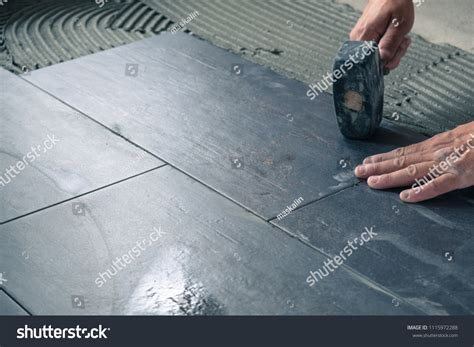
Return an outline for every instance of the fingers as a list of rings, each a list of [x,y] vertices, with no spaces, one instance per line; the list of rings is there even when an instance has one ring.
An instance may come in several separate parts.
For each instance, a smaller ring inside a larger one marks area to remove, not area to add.
[[[439,150],[448,147],[452,150],[453,146],[451,146],[453,142],[456,138],[456,136],[452,131],[448,131],[421,142],[404,147],[401,147],[388,152],[370,156],[364,159],[363,164],[367,164],[381,162],[400,157],[405,156],[412,154],[424,155],[427,153],[438,153]]]
[[[400,63],[402,58],[406,53],[411,43],[411,39],[409,37],[405,37],[402,42],[398,48],[397,52],[390,62],[389,60],[389,62],[384,66],[390,70],[391,70],[395,69]]]
[[[400,194],[400,199],[405,202],[412,203],[420,202],[431,199],[449,192],[458,189],[458,185],[457,180],[455,175],[451,173],[446,173],[424,185],[403,191]]]
[[[399,28],[400,24],[396,18],[393,18],[387,29],[385,33],[382,37],[379,43],[380,55],[382,60],[386,63],[390,62],[394,59],[396,54],[405,38],[406,33]]]
[[[373,41],[378,42],[382,36],[384,27],[374,23],[369,24],[365,23],[365,19],[362,17],[356,24],[349,36],[351,40],[356,41]]]
[[[423,150],[426,145],[426,141],[425,141],[405,147],[401,147],[396,149],[389,152],[384,153],[371,156],[364,159],[363,164],[375,163],[384,161],[415,153],[423,152]]]
[[[415,180],[428,176],[429,171],[433,166],[436,162],[425,162],[421,163],[415,164],[400,170],[386,174],[371,176],[367,182],[370,187],[376,189],[385,189],[411,185],[417,181]]]
[[[380,3],[369,3],[365,8],[363,13],[352,30],[350,34],[350,39],[358,41],[359,40],[372,40],[378,43],[385,32],[387,28],[387,24],[391,17],[391,13],[390,10],[384,10],[385,7]]]
[[[356,167],[355,174],[360,178],[367,178],[367,182],[370,187],[376,189],[386,189],[412,185],[411,189],[404,190],[400,195],[401,201],[416,202],[428,200],[457,189],[461,189],[474,186],[474,144],[470,143],[474,140],[474,122],[452,130],[444,132],[422,142],[408,146],[399,148],[389,152],[367,157],[362,164]]]
[[[413,3],[409,0],[369,0],[367,5],[362,15],[357,22],[350,34],[351,40],[373,40],[377,42],[380,50],[381,58],[388,69],[392,69],[398,66],[402,57],[404,56],[410,44],[410,40],[405,37],[410,31],[413,26],[415,13]]]
[[[355,170],[355,175],[360,178],[367,178],[374,175],[379,175],[400,170],[410,165],[416,164],[422,162],[429,162],[433,160],[432,156],[429,154],[421,154],[417,153],[415,154],[403,155],[389,160],[372,163],[368,163],[357,166]]]

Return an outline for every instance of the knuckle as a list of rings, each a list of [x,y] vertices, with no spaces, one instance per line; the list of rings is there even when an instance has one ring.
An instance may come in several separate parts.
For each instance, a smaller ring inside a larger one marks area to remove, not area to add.
[[[367,165],[366,170],[366,174],[368,175],[372,175],[375,171],[376,173],[379,167],[379,164],[377,163],[373,164],[371,164]]]
[[[397,148],[395,151],[395,155],[398,157],[400,157],[404,155],[405,151],[405,147],[399,147],[401,148]]]
[[[390,184],[391,180],[392,180],[392,176],[389,174],[384,174],[386,175],[381,175],[379,179],[379,183],[385,185]]]
[[[449,130],[442,133],[436,135],[431,139],[442,142],[448,142],[457,138],[453,130]]]
[[[439,133],[435,135],[430,139],[433,140],[437,142],[442,140],[446,135],[446,132],[441,132],[443,133]]]
[[[390,42],[386,42],[381,48],[385,51],[385,53],[388,57],[393,58],[395,55],[398,49],[398,47],[394,46],[394,44]]]
[[[469,156],[465,153],[460,156],[458,156],[458,160],[452,164],[454,165],[452,166],[459,167],[467,167],[465,168],[473,167],[472,162],[473,164],[473,158]]]
[[[401,169],[402,168],[405,166],[406,158],[407,157],[403,155],[401,156],[400,156],[395,159],[395,163],[396,167]]]
[[[433,155],[435,160],[438,162],[445,160],[448,157],[453,153],[453,149],[448,147],[447,147],[435,151]]]
[[[455,140],[457,138],[455,132],[452,130],[450,130],[445,132],[445,138],[449,140]]]
[[[411,177],[416,177],[418,169],[417,171],[417,169],[416,165],[412,165],[408,166],[406,170],[410,178]]]
[[[364,164],[369,164],[374,163],[374,160],[372,156],[369,157],[368,157],[364,160]]]
[[[352,30],[350,34],[350,38],[354,40],[361,38],[364,30],[363,26],[359,23],[357,23],[355,27]]]
[[[457,149],[461,149],[462,151],[466,146],[466,140],[462,138],[456,137],[453,141],[453,146],[452,144],[451,152],[453,152]]]
[[[364,27],[359,33],[359,38],[362,39],[366,40],[373,39],[373,35],[374,36],[371,30],[370,30],[366,27]]]

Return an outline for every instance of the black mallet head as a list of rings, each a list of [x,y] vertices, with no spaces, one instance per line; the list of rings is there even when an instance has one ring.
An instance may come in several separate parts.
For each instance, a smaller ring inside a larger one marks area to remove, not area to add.
[[[337,120],[341,133],[346,137],[353,139],[367,139],[372,136],[382,120],[383,106],[384,83],[383,76],[383,64],[380,58],[378,47],[376,43],[372,41],[346,41],[340,49],[335,59],[333,71],[333,75],[336,80],[333,86],[333,95]]]

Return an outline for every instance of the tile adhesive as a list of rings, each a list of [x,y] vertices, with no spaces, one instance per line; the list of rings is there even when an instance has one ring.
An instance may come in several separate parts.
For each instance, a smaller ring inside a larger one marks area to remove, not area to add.
[[[102,6],[93,1],[73,0],[62,1],[52,0],[42,0],[38,1],[26,0],[10,0],[0,8],[0,65],[5,68],[15,73],[24,73],[33,70],[136,41],[151,36],[169,28],[174,23],[139,1],[117,1],[109,0]]]
[[[198,11],[199,15],[186,25],[187,29],[218,46],[232,51],[256,63],[267,66],[280,73],[308,84],[317,83],[332,70],[333,59],[361,13],[347,5],[337,4],[329,0],[284,1],[230,0],[148,0],[107,1],[102,7],[92,1],[73,0],[63,1],[46,0],[38,1],[16,0],[7,2],[0,10],[0,66],[16,73],[22,73],[128,43],[157,34],[186,18],[190,12]],[[474,120],[474,93],[472,87],[474,76],[474,55],[453,46],[428,43],[418,35],[412,34],[412,44],[400,67],[385,77],[384,118],[427,135],[431,135]]]

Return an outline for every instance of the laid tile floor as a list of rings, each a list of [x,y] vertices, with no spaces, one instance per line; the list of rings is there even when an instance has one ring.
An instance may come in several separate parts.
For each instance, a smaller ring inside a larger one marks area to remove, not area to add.
[[[472,213],[474,194],[472,189],[419,205],[404,205],[397,200],[395,191],[373,192],[353,176],[352,169],[365,156],[424,139],[420,136],[386,123],[373,140],[366,142],[344,140],[337,130],[331,95],[323,95],[312,101],[306,97],[306,86],[186,34],[162,35],[39,70],[21,78],[2,71],[2,104],[8,105],[2,115],[1,168],[14,164],[52,133],[62,140],[27,166],[8,184],[1,188],[0,271],[9,280],[1,285],[2,292],[29,314],[401,314],[472,314],[473,258],[468,249],[473,242]],[[307,276],[343,250],[348,241],[359,235],[368,227],[378,234],[344,261],[342,265],[311,287]],[[282,219],[275,218],[298,198],[303,200],[296,210]],[[1,299],[0,313],[9,311]]]

